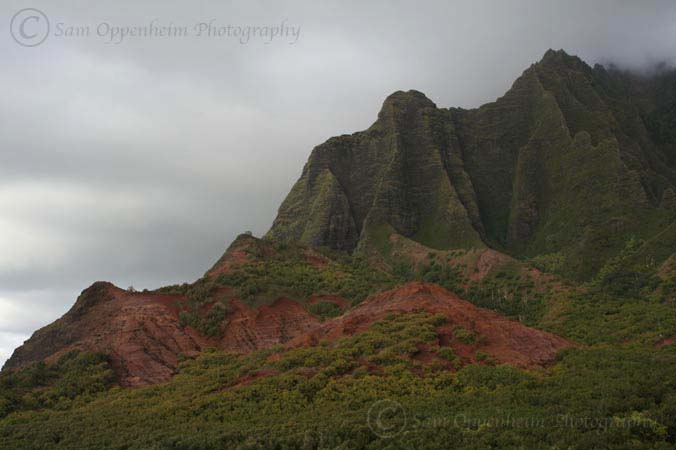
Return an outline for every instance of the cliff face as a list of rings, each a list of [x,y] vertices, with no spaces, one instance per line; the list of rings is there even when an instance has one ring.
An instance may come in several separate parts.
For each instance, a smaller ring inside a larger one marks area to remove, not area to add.
[[[473,110],[439,108],[419,91],[396,92],[386,99],[376,122],[366,131],[330,139],[313,150],[301,176],[281,206],[267,238],[283,242],[297,241],[336,249],[388,253],[387,238],[394,232],[435,249],[495,246],[515,255],[564,260],[571,276],[588,277],[632,235],[652,236],[663,224],[674,220],[673,201],[676,181],[675,160],[676,137],[669,131],[676,120],[676,103],[670,71],[644,78],[598,66],[593,69],[576,57],[549,50],[541,61],[528,68],[501,99]]]
[[[482,225],[472,183],[464,169],[451,112],[439,109],[420,92],[395,92],[385,101],[377,122],[365,132],[333,138],[314,149],[300,179],[283,203],[268,236],[278,241],[298,241],[312,245],[326,245],[335,249],[354,250],[360,243],[369,242],[378,247],[395,231],[406,236],[413,236],[425,245],[441,248],[481,245]]]

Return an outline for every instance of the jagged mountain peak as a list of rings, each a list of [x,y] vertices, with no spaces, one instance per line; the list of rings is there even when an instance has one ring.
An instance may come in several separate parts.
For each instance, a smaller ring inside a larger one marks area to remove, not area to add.
[[[541,59],[537,64],[542,65],[547,65],[563,67],[568,66],[584,66],[589,67],[583,60],[576,55],[569,54],[563,49],[555,50],[550,48],[546,51]]]
[[[374,126],[361,133],[333,138],[314,149],[301,177],[281,207],[267,237],[284,242],[296,241],[338,249],[388,255],[388,237],[394,232],[433,248],[444,249],[490,246],[506,250],[516,256],[544,256],[571,260],[571,275],[589,277],[609,255],[621,248],[626,236],[640,232],[645,212],[668,219],[660,200],[674,190],[676,171],[672,164],[676,137],[662,131],[674,120],[674,109],[663,107],[655,111],[662,101],[648,89],[615,91],[602,73],[562,50],[549,50],[515,82],[511,89],[497,101],[475,109],[440,109],[420,91],[398,91],[388,96]],[[609,220],[621,226],[609,244],[603,234]]]
[[[385,114],[391,111],[403,111],[411,109],[426,108],[436,108],[436,104],[429,99],[424,93],[416,90],[410,90],[406,91],[398,90],[389,95],[385,100],[381,109],[380,115]]]

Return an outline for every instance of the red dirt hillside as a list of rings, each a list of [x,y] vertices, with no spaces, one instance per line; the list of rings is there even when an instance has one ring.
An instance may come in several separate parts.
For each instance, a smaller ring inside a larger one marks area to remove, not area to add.
[[[544,364],[551,362],[557,350],[572,345],[563,338],[513,322],[491,311],[478,308],[438,286],[416,282],[407,284],[371,297],[342,316],[322,323],[295,301],[281,297],[272,304],[253,308],[236,299],[231,300],[232,311],[226,320],[221,338],[211,339],[201,336],[189,326],[181,327],[177,310],[185,300],[183,296],[153,293],[133,293],[120,289],[109,283],[97,282],[81,294],[72,309],[59,320],[37,331],[6,363],[5,369],[15,369],[40,360],[51,362],[72,349],[101,352],[108,355],[120,385],[127,387],[146,386],[166,381],[176,373],[181,355],[194,356],[207,346],[237,353],[246,353],[284,343],[288,347],[311,345],[323,340],[332,340],[364,331],[375,322],[389,315],[422,311],[447,316],[447,323],[438,329],[438,345],[452,347],[463,363],[478,362],[476,353],[480,350],[496,361],[522,367]],[[464,338],[457,333],[460,328],[465,334]],[[420,357],[424,358],[424,348]]]
[[[178,319],[178,312],[173,304],[182,300],[182,296],[148,293],[130,293],[106,282],[97,282],[83,291],[70,311],[55,322],[35,332],[32,337],[17,349],[5,365],[5,369],[19,368],[36,361],[44,360],[51,362],[70,350],[96,351],[108,354],[119,383],[125,387],[148,385],[166,381],[176,372],[180,354],[196,355],[208,342],[189,327],[181,328]]]
[[[418,282],[413,282],[371,297],[342,316],[322,324],[306,336],[301,337],[288,344],[289,346],[314,344],[324,340],[334,340],[361,332],[367,329],[374,323],[391,314],[403,314],[421,311],[436,314],[442,314],[447,317],[448,322],[438,330],[439,346],[452,346],[456,354],[462,358],[464,362],[476,362],[476,352],[480,350],[500,362],[524,368],[548,363],[552,361],[557,351],[572,345],[569,341],[553,334],[530,328],[508,319],[492,311],[479,308],[437,285]],[[459,339],[456,335],[459,328],[469,333],[470,338]]]
[[[319,324],[319,320],[291,299],[279,299],[269,306],[251,308],[236,299],[231,301],[233,311],[229,316],[221,339],[205,338],[189,326],[181,327],[179,319],[179,307],[186,301],[182,295],[137,292],[131,293],[106,282],[97,282],[83,292],[69,312],[55,322],[39,330],[15,352],[5,365],[4,369],[16,369],[38,361],[51,362],[73,349],[107,354],[120,384],[125,387],[146,386],[166,381],[176,373],[181,355],[196,356],[204,347],[213,347],[236,353],[245,353],[283,343],[308,332]]]
[[[308,312],[298,303],[290,299],[280,298],[270,306],[264,305],[257,308],[251,308],[239,300],[234,300],[230,303],[236,310],[228,317],[228,324],[224,327],[223,337],[219,342],[218,347],[224,350],[236,353],[246,353],[284,343],[310,332],[320,324],[320,320]]]

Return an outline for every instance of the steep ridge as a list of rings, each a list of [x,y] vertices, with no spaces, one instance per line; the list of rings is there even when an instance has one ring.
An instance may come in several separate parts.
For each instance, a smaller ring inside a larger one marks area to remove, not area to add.
[[[620,251],[629,235],[648,238],[676,219],[675,199],[676,167],[673,156],[676,139],[663,130],[676,119],[676,98],[663,95],[671,73],[645,78],[599,66],[592,68],[576,57],[550,49],[541,61],[529,67],[502,98],[476,109],[440,109],[419,91],[396,92],[386,99],[376,122],[364,132],[333,138],[313,150],[301,176],[281,206],[267,237],[280,242],[299,242],[387,257],[389,235],[396,233],[435,249],[495,247],[516,256],[564,259],[569,276],[589,279],[606,259]]]

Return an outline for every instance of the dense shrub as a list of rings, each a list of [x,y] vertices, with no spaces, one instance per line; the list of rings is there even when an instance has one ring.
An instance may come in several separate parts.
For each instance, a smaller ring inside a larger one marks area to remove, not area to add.
[[[313,314],[323,319],[340,316],[341,310],[339,306],[334,303],[324,301],[320,301],[316,303],[308,306],[308,310]]]
[[[0,418],[12,412],[17,411],[43,408],[64,409],[72,407],[74,400],[84,401],[92,399],[98,394],[108,389],[113,383],[113,375],[105,355],[71,351],[60,358],[55,364],[47,365],[41,361],[19,371],[3,372],[0,376]]]
[[[453,331],[453,336],[461,342],[467,344],[473,344],[477,341],[477,337],[475,333],[460,326],[456,326]]]
[[[676,349],[672,346],[658,350],[637,346],[572,348],[561,353],[555,367],[530,373],[507,366],[467,366],[454,373],[434,367],[422,376],[414,374],[417,365],[405,354],[418,344],[432,345],[440,319],[423,314],[389,317],[365,333],[314,347],[281,351],[281,358],[269,360],[270,350],[241,356],[209,350],[196,359],[183,361],[179,375],[165,385],[131,390],[109,389],[105,394],[95,387],[92,395],[84,399],[89,377],[74,391],[69,383],[65,393],[77,401],[57,400],[55,404],[35,403],[0,420],[0,448],[175,448],[179,449],[262,448],[339,448],[362,449],[461,448],[672,448],[676,443],[676,420],[674,374],[676,370]],[[40,366],[24,373],[2,378],[3,397],[44,398],[45,388],[50,389],[65,375],[61,370],[89,373],[93,365],[80,360],[84,365],[64,363],[58,371],[51,366]],[[374,372],[375,360],[383,364]],[[436,354],[447,354],[440,348]]]

